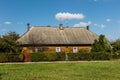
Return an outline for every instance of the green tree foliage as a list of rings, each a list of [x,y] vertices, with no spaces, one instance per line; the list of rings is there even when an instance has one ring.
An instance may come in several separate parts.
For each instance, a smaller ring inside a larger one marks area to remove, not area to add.
[[[113,43],[113,51],[116,52],[116,51],[120,50],[120,39],[118,39],[114,42]]]
[[[120,39],[117,39],[116,41],[112,43],[113,51],[113,58],[116,59],[120,59]]]
[[[95,52],[111,52],[112,49],[110,44],[107,39],[106,39],[104,35],[100,35],[98,40],[95,40],[92,46],[92,50],[90,51]]]
[[[18,53],[16,52],[20,51],[20,49],[19,44],[15,41],[19,38],[19,34],[18,34],[15,32],[8,32],[8,33],[0,37],[0,52],[13,53]]]

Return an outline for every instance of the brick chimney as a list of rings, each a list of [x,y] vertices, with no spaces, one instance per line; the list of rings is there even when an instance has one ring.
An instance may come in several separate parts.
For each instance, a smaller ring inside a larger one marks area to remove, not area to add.
[[[65,29],[63,27],[63,24],[59,24],[59,29],[61,30]]]
[[[31,24],[27,23],[27,31],[31,30],[30,29],[30,25]]]
[[[87,30],[91,30],[89,28],[89,24],[86,28]]]

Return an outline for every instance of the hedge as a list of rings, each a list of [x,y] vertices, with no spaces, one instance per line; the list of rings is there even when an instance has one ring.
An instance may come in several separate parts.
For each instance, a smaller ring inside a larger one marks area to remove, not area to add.
[[[85,60],[89,60],[87,61],[94,60],[110,60],[112,57],[111,53],[103,52],[96,52],[88,53],[84,51],[76,53],[71,53],[68,55],[68,59],[71,61],[78,61],[83,60],[81,61]]]
[[[43,53],[31,53],[30,56],[30,61],[33,62],[45,61],[45,54]]]
[[[8,62],[8,58],[6,53],[0,53],[0,63],[7,62]]]
[[[110,60],[112,58],[111,53],[103,52],[92,52],[91,54],[92,60]]]
[[[45,55],[45,61],[56,61],[57,57],[56,53],[44,53]]]
[[[81,50],[77,53],[72,53],[68,54],[68,59],[71,61],[76,61],[83,60],[81,61],[86,60],[91,60],[91,54],[89,53],[85,50]]]
[[[85,60],[89,60],[87,61],[94,60],[110,60],[112,56],[111,55],[110,53],[104,52],[96,52],[88,53],[87,51],[83,50],[77,53],[69,53],[68,56],[68,60],[71,61],[78,61],[83,60],[81,61]],[[65,53],[46,53],[40,52],[42,53],[31,53],[30,56],[30,61],[34,62],[45,61],[65,61],[66,59]]]
[[[68,60],[73,61],[78,61],[79,59],[78,53],[69,53],[68,56]]]
[[[31,53],[30,56],[30,61],[33,62],[46,61],[64,61],[65,59],[65,53],[48,53],[44,52],[40,52],[38,53]]]
[[[18,54],[18,53],[15,54],[11,53],[0,53],[0,61],[1,63],[6,62],[23,62],[24,57],[22,53]]]
[[[19,53],[14,53],[10,54],[11,53],[7,54],[8,60],[8,62],[23,62],[24,58],[24,55],[22,53],[18,54]]]
[[[84,50],[80,50],[78,54],[79,58],[79,60],[91,60],[92,58],[91,59],[91,54],[87,51],[83,49]]]
[[[66,52],[58,52],[56,53],[57,59],[55,60],[60,61],[65,61],[66,58],[65,53]]]
[[[120,57],[120,51],[118,51],[114,53],[110,54],[112,53],[102,52],[93,52],[89,53],[84,50],[81,51],[77,52],[79,53],[70,53],[67,55],[68,59],[66,60],[72,61],[89,60],[87,61],[92,60],[106,60],[115,59],[119,59]],[[65,61],[66,59],[66,54],[64,52],[56,53],[49,53],[42,52],[38,53],[31,53],[30,56],[30,61],[32,62],[47,61]],[[21,53],[15,53],[17,54],[13,53],[15,54],[11,53],[13,54],[7,53],[0,53],[0,61],[1,63],[6,62],[20,62],[24,61],[24,55]]]

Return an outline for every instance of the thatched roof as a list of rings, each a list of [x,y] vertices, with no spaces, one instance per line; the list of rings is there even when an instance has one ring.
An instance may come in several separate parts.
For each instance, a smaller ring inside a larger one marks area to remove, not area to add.
[[[57,27],[46,27],[41,26],[37,27],[33,27],[27,32],[22,36],[20,37],[22,38],[18,39],[18,42],[20,42],[22,46],[23,45],[28,45],[32,44],[37,45],[86,45],[90,44],[89,45],[93,44],[94,40],[99,38],[98,37],[98,36],[85,28],[80,28],[68,27],[61,29]]]

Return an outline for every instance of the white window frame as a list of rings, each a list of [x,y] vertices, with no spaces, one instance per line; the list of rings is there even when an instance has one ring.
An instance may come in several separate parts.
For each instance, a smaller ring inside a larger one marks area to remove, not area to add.
[[[41,52],[42,51],[42,47],[35,47],[35,52]]]
[[[56,52],[61,52],[61,48],[60,47],[56,47]]]
[[[73,53],[77,53],[78,51],[78,47],[73,47]]]
[[[35,52],[38,52],[38,48],[36,46],[35,48]]]

